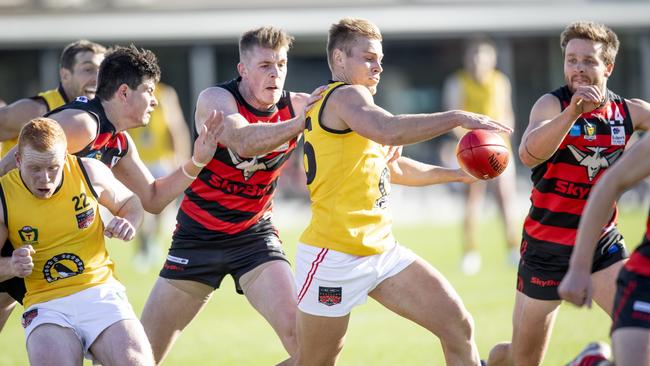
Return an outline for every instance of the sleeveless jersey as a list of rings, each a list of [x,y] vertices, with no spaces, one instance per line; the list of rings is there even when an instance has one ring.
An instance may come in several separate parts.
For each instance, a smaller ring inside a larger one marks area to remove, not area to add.
[[[167,118],[165,114],[165,105],[161,101],[161,97],[167,86],[159,83],[156,87],[154,94],[159,103],[151,114],[149,123],[145,126],[129,130],[129,134],[138,148],[138,152],[141,159],[145,164],[149,165],[161,161],[174,159],[174,152],[172,139],[168,126]]]
[[[186,191],[177,216],[177,230],[174,238],[209,240],[226,240],[262,221],[270,218],[272,210],[272,201],[280,171],[296,146],[295,138],[267,154],[248,158],[239,156],[233,151],[224,146],[219,145],[212,159]],[[271,110],[261,111],[254,108],[245,101],[238,89],[240,78],[217,86],[230,92],[235,98],[239,113],[250,123],[266,122],[275,123],[293,118],[294,114],[289,92],[284,91],[279,101]]]
[[[53,89],[42,92],[35,96],[28,98],[34,100],[39,100],[44,102],[47,108],[48,112],[65,104],[69,102],[68,98],[64,91],[62,86],[60,84],[57,89]],[[0,144],[0,158],[4,157],[7,152],[17,144],[17,138],[1,142]]]
[[[339,82],[331,82],[321,98],[307,113],[304,135],[304,163],[311,202],[312,214],[311,221],[299,240],[305,244],[360,256],[372,255],[384,252],[395,244],[391,229],[392,218],[388,205],[390,190],[390,176],[386,161],[388,148],[358,134],[350,129],[340,131],[330,129],[322,124],[322,113],[329,98],[336,89],[346,84]]]
[[[625,264],[626,269],[632,272],[648,277],[650,277],[650,212],[649,212],[647,221],[646,226],[646,231],[641,244],[632,254],[629,260]]]
[[[533,184],[530,210],[524,224],[524,239],[528,245],[539,244],[546,247],[571,246],[575,244],[577,228],[590,191],[602,175],[621,155],[634,129],[625,100],[608,89],[604,106],[591,112],[582,114],[573,125],[561,143],[557,151],[546,161],[533,168],[531,177]],[[568,87],[565,86],[552,92],[560,101],[562,111],[569,105],[572,95]],[[616,211],[602,232],[607,232],[616,226],[617,211]]]
[[[505,76],[500,71],[494,70],[487,76],[485,83],[478,83],[469,73],[464,70],[460,70],[457,75],[461,87],[462,95],[462,109],[472,112],[486,115],[499,121],[503,116],[498,115],[497,100],[497,96],[499,92],[499,85],[504,83]]]
[[[89,101],[86,97],[77,97],[75,101],[49,112],[46,116],[56,113],[63,110],[72,109],[85,111],[97,121],[97,131],[95,139],[82,149],[73,155],[81,157],[93,158],[101,161],[112,169],[128,151],[128,142],[125,131],[117,132],[114,126],[107,117],[99,98],[95,98]]]
[[[106,251],[103,234],[104,227],[98,211],[97,196],[79,159],[68,154],[63,171],[63,180],[60,186],[50,199],[38,199],[24,186],[18,169],[14,169],[0,179],[0,195],[3,201],[5,220],[9,234],[8,238],[15,249],[26,244],[31,244],[35,251],[33,255],[34,268],[32,273],[25,278],[26,293],[23,303],[26,309],[31,305],[66,296],[96,285],[113,281],[113,264]]]

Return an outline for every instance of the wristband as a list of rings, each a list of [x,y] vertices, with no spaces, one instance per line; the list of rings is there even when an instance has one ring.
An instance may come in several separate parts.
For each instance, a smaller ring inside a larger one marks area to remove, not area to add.
[[[183,165],[181,165],[181,170],[184,175],[188,178],[192,180],[194,180],[199,176],[193,176],[188,173],[185,168],[183,163]]]
[[[208,164],[206,163],[200,163],[196,161],[193,155],[191,157],[191,162],[197,167],[202,168],[206,166]]]

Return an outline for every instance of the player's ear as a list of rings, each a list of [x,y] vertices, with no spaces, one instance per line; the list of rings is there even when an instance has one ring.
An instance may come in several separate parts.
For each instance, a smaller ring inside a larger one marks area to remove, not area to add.
[[[606,64],[605,76],[608,77],[610,77],[614,69],[615,64],[613,63],[609,64]]]
[[[116,94],[117,92],[118,99],[119,97],[121,101],[122,100],[126,99],[128,92],[130,88],[129,87],[126,83],[122,83],[118,88]]]
[[[344,60],[344,51],[340,49],[336,48],[333,50],[332,57],[333,64],[339,66],[343,66]]]
[[[60,80],[62,83],[67,82],[71,79],[71,71],[63,67],[62,66],[59,70],[59,74]]]
[[[239,62],[237,65],[237,69],[240,76],[245,76],[247,72],[245,64],[243,62]]]

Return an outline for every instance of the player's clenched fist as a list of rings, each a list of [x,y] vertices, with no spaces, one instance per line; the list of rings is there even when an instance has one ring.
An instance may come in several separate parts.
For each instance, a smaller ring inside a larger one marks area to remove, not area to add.
[[[31,245],[25,245],[18,248],[13,251],[10,263],[13,274],[17,277],[25,277],[31,274],[34,267],[34,264],[31,255],[35,253],[35,251]]]
[[[129,241],[133,239],[135,235],[136,231],[135,227],[127,220],[123,218],[119,217],[114,217],[109,223],[106,227],[104,231],[104,235],[109,238],[116,238],[125,241]]]

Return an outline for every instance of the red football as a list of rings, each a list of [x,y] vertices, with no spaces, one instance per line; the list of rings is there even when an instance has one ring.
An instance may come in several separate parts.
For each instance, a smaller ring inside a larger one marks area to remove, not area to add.
[[[500,175],[507,167],[509,160],[509,149],[501,136],[496,133],[483,130],[471,130],[464,135],[460,140],[457,146],[456,151],[457,160],[464,171],[478,179],[486,180],[494,178]]]

